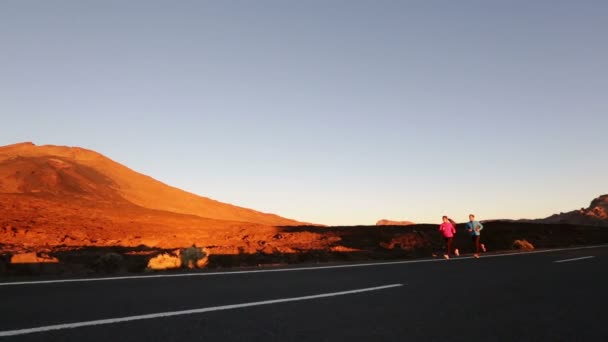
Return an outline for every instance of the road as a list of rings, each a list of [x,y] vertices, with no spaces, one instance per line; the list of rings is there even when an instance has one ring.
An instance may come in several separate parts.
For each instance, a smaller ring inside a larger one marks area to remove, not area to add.
[[[239,341],[579,341],[608,341],[608,245],[593,248],[561,250],[530,254],[488,255],[478,259],[467,257],[449,260],[425,260],[367,265],[341,265],[337,267],[274,269],[269,272],[199,273],[174,277],[140,277],[95,281],[0,284],[0,340],[23,341]]]

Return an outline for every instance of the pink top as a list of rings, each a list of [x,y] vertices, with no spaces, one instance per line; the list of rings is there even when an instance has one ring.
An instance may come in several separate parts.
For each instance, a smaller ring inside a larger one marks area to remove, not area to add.
[[[440,231],[443,233],[444,237],[449,238],[453,237],[456,232],[456,230],[453,224],[449,222],[443,222],[439,227],[439,231]]]

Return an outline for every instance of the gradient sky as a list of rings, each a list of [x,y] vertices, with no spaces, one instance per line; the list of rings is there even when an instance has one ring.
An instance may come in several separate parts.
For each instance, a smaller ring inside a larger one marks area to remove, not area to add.
[[[437,223],[444,213],[462,222],[471,211],[481,219],[539,217],[586,206],[595,196],[608,192],[608,1],[371,1],[52,1],[2,0],[0,10],[0,146],[23,141],[90,148],[161,181],[204,196],[305,221],[329,224],[372,224],[383,218]]]

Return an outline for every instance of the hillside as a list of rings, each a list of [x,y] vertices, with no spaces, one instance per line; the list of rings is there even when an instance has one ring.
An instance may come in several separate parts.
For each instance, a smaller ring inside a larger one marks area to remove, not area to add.
[[[229,254],[286,251],[285,246],[307,248],[321,238],[312,234],[299,234],[297,238],[289,234],[282,235],[280,239],[274,239],[281,227],[298,226],[302,223],[272,214],[268,214],[219,202],[174,188],[138,173],[95,152],[79,148],[52,146],[36,146],[30,143],[0,147],[0,255],[63,250],[78,250],[82,248],[146,247],[159,249],[175,249],[195,245],[207,247],[214,254]]]
[[[53,146],[36,146],[32,142],[0,147],[0,193],[25,194],[40,194],[69,199],[77,198],[115,203],[129,203],[144,208],[197,216],[212,219],[244,222],[276,226],[301,225],[297,221],[220,202],[193,194],[162,183],[152,178],[136,172],[96,152],[80,148]]]
[[[592,225],[595,226],[608,226],[608,194],[606,194],[594,199],[590,204],[588,208],[583,208],[569,212],[556,214],[543,219],[533,220],[533,222],[552,224]]]

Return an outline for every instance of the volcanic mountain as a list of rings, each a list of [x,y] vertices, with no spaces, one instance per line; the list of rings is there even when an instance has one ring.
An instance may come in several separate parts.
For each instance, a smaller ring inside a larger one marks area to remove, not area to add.
[[[243,235],[253,239],[256,234],[274,235],[278,226],[297,226],[305,223],[220,202],[177,189],[134,171],[96,152],[77,147],[37,146],[30,142],[0,147],[0,247],[9,245],[27,247],[69,245],[107,246],[116,245],[136,246],[142,244],[172,248],[197,243],[205,245],[214,244],[236,247],[243,246]]]
[[[534,220],[536,222],[551,224],[564,224],[583,225],[604,226],[608,226],[608,194],[604,194],[593,200],[588,208],[582,208],[578,210],[553,215],[544,219]]]
[[[219,202],[211,199],[195,195],[164,184],[152,178],[136,172],[98,153],[86,149],[54,146],[36,146],[32,142],[0,147],[0,193],[43,194],[71,198],[78,197],[109,202],[127,202],[145,208],[199,216],[206,218],[273,225],[298,225],[302,223],[272,214],[268,214]]]

